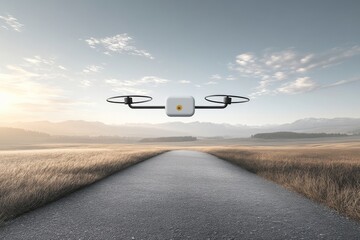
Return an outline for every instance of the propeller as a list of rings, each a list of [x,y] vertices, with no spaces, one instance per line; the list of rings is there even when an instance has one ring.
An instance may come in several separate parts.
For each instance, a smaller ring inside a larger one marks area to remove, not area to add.
[[[231,104],[242,103],[249,102],[250,100],[249,98],[235,95],[208,95],[210,96],[206,96],[205,99],[206,101],[219,104],[224,104],[228,105]],[[223,101],[210,100],[212,99],[210,98],[220,98],[218,97],[223,97]],[[241,100],[234,101],[232,100],[235,99],[239,99]]]
[[[152,97],[143,95],[123,95],[121,96],[117,96],[111,97],[106,100],[107,102],[114,103],[127,104],[127,105],[143,103],[148,102],[152,100]],[[145,99],[146,100],[136,101],[132,100],[135,98]],[[122,98],[123,100],[122,102],[121,100]],[[118,98],[119,100],[117,100]]]
[[[145,106],[147,105],[134,106],[134,105],[148,102],[154,99],[150,96],[142,95],[123,95],[119,96],[109,97],[106,101],[111,103],[124,104],[128,106],[133,109],[165,109],[165,106]],[[221,104],[221,106],[209,105],[211,106],[196,106],[193,102],[192,108],[197,109],[225,109],[228,105],[232,104],[249,102],[250,100],[249,98],[235,95],[224,95],[218,94],[216,95],[210,95],[205,97],[205,100],[212,103]],[[222,99],[222,101],[219,100],[220,96]]]

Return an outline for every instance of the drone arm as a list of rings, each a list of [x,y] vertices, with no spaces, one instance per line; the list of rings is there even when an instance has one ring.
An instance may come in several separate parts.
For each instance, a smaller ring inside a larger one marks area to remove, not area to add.
[[[229,105],[225,103],[224,105],[220,106],[195,106],[195,109],[223,109],[227,107]]]
[[[225,96],[224,99],[223,103],[222,102],[218,102],[210,100],[209,100],[205,98],[207,101],[212,102],[219,104],[224,104],[220,106],[195,106],[195,109],[223,109],[227,107],[228,105],[232,103],[232,98],[228,96]]]
[[[132,109],[165,109],[165,106],[135,106],[131,104],[133,103],[127,103],[128,106]]]
[[[132,109],[165,109],[165,106],[135,106],[131,104],[126,104]],[[195,109],[223,109],[227,107],[228,105],[229,104],[225,104],[221,106],[195,106]]]

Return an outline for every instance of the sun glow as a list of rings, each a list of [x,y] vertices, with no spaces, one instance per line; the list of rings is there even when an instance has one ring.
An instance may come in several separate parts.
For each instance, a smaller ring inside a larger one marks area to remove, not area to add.
[[[15,99],[13,95],[4,92],[0,92],[0,113],[3,113],[9,111],[14,100]]]

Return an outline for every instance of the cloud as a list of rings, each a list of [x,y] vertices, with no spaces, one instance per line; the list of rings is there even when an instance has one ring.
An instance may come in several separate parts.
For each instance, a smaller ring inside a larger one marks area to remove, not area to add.
[[[232,81],[237,79],[232,75],[228,75],[225,79],[229,81]]]
[[[82,80],[80,80],[80,82],[81,86],[85,87],[89,87],[92,86],[92,82],[90,80],[84,79]]]
[[[145,76],[140,79],[134,80],[127,80],[111,79],[107,79],[106,78],[105,83],[111,86],[113,91],[120,92],[124,94],[149,94],[147,93],[151,92],[143,87],[155,86],[160,84],[164,84],[169,82],[170,80],[165,79],[154,76]]]
[[[215,85],[219,83],[215,81],[214,81],[209,81],[204,84],[206,85]]]
[[[1,27],[8,30],[10,29],[14,31],[21,32],[24,25],[20,23],[19,23],[17,19],[11,15],[8,14],[7,16],[1,16],[0,14],[0,19],[2,20],[3,24],[2,23]]]
[[[209,78],[214,80],[218,80],[222,79],[221,75],[217,74],[214,74]]]
[[[320,84],[309,78],[312,71],[325,69],[342,63],[349,58],[360,55],[360,45],[347,48],[334,48],[322,53],[302,53],[298,52],[293,49],[288,49],[276,52],[267,50],[262,54],[258,55],[250,52],[243,53],[236,56],[235,62],[230,64],[229,68],[238,72],[241,77],[253,78],[257,80],[258,84],[251,96],[258,96],[268,94],[277,94],[281,93],[290,94],[306,92],[307,90],[312,89],[312,85],[320,86]]]
[[[14,65],[8,65],[7,64],[6,69],[10,71],[11,73],[4,74],[0,74],[0,76],[4,78],[7,77],[17,80],[25,79],[29,79],[34,77],[38,77],[40,76],[39,74],[28,70],[20,66]]]
[[[351,83],[360,81],[360,77],[356,77],[354,78],[342,80],[340,80],[336,82],[326,85],[323,85],[322,88],[329,88],[338,86]]]
[[[17,66],[12,65],[8,65],[7,67],[8,73],[0,73],[0,80],[2,84],[1,90],[4,91],[9,92],[13,94],[21,96],[22,99],[26,99],[26,95],[31,95],[33,99],[38,95],[55,96],[58,91],[53,88],[48,87],[44,84],[37,82],[35,79],[39,77],[40,75],[36,73],[29,71]]]
[[[187,80],[180,80],[179,83],[184,84],[188,84],[192,82],[188,80]]]
[[[303,78],[299,78],[292,82],[290,82],[285,84],[276,90],[282,93],[293,94],[307,92],[312,90],[316,88],[317,84],[308,77],[301,77]]]
[[[224,79],[230,81],[237,79],[232,75],[228,75],[227,77],[223,77],[219,74],[214,74],[210,76],[211,81],[210,81],[204,84],[210,85],[213,84],[217,84],[217,81],[220,80]],[[250,56],[241,56],[241,58],[244,57],[246,59]]]
[[[145,76],[140,79],[134,80],[127,80],[109,79],[105,80],[105,82],[111,85],[116,86],[127,86],[125,87],[132,86],[136,86],[148,84],[163,84],[169,82],[169,80],[161,78],[154,76]]]
[[[7,68],[11,70],[17,71],[17,77],[22,71],[23,73],[27,72],[33,74],[34,80],[40,81],[41,80],[43,81],[60,80],[72,78],[74,76],[67,76],[67,74],[70,74],[63,71],[67,69],[60,65],[56,64],[55,58],[46,58],[36,55],[32,57],[24,57],[22,63],[15,65],[8,65]]]
[[[85,97],[86,96],[83,88],[94,88],[89,90],[100,91],[105,88],[103,80],[105,78],[99,74],[84,74],[81,67],[75,70],[73,67],[68,70],[66,65],[62,66],[56,58],[34,55],[36,56],[23,56],[16,61],[6,65],[0,65],[0,96],[2,103],[0,107],[0,115],[4,121],[12,121],[18,119],[42,119],[45,117],[62,115],[63,116],[77,112],[80,108],[87,112],[86,107],[97,104],[91,96]],[[145,92],[133,90],[137,94],[144,94]],[[151,82],[151,78],[146,78],[142,81]],[[164,82],[160,80],[155,80],[158,82]],[[124,89],[123,90],[130,91],[130,89]]]
[[[114,87],[112,90],[116,92],[118,92],[122,94],[129,94],[142,95],[146,95],[150,93],[150,91],[145,89],[141,89],[132,87]]]
[[[102,49],[103,53],[109,55],[112,53],[126,54],[145,57],[150,59],[154,59],[154,58],[148,51],[139,49],[133,45],[133,38],[124,32],[123,34],[118,34],[112,37],[98,38],[91,37],[91,38],[85,40],[85,41],[91,48],[98,49]]]
[[[67,71],[67,68],[61,65],[58,65],[58,68],[65,71],[66,69]]]
[[[329,84],[325,84],[321,85],[316,83],[308,77],[301,77],[303,78],[299,78],[292,82],[287,83],[283,85],[276,90],[278,92],[289,94],[294,94],[307,92],[312,91],[316,89],[324,89],[328,88],[335,87],[342,85],[360,81],[360,77],[353,78],[344,80],[342,80]]]
[[[54,60],[52,59],[46,59],[41,57],[37,55],[31,58],[24,58],[25,61],[31,64],[38,65],[43,64],[48,65],[52,65],[54,64]]]
[[[25,106],[46,105],[50,100],[62,98],[63,91],[58,88],[42,82],[37,80],[40,78],[41,80],[41,75],[18,66],[12,65],[8,65],[6,73],[1,73],[0,76],[1,88],[0,92],[5,93],[13,97],[12,106],[19,110],[20,110],[20,106]],[[32,111],[39,110],[38,108],[28,108],[27,111]]]
[[[62,83],[66,81],[73,82],[77,82],[78,86],[85,87],[91,87],[96,80],[94,79],[89,79],[89,73],[96,73],[100,72],[103,68],[102,66],[90,65],[84,68],[83,70],[75,72],[68,71],[67,68],[57,63],[55,58],[46,58],[36,55],[32,57],[23,57],[24,63],[16,65],[9,65],[6,67],[10,70],[13,70],[12,77],[18,76],[19,77],[24,75],[24,78],[32,81],[53,83],[56,84]]]
[[[169,82],[169,80],[161,78],[154,76],[146,76],[142,78],[138,81],[136,81],[140,84],[146,83],[163,84]]]
[[[283,72],[276,72],[273,76],[274,78],[280,81],[286,79],[286,74]]]
[[[8,114],[18,114],[18,116],[26,115],[27,112],[34,114],[42,112],[48,112],[57,111],[60,109],[69,109],[75,105],[81,104],[82,105],[87,104],[76,99],[75,100],[71,99],[66,95],[74,89],[66,89],[66,84],[62,84],[66,81],[78,81],[82,84],[86,84],[81,80],[82,74],[66,72],[56,63],[54,59],[39,57],[41,56],[35,56],[33,57],[25,57],[21,63],[17,64],[9,64],[2,68],[0,74],[0,81],[1,83],[0,94],[5,94],[11,101]]]
[[[92,65],[85,67],[85,69],[83,69],[83,72],[86,73],[99,73],[103,68],[102,66]]]

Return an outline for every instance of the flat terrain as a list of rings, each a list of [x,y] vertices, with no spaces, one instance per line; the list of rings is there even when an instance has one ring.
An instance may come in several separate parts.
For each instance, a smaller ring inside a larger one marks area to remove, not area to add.
[[[201,148],[199,149],[234,163],[247,170],[265,178],[275,182],[291,190],[299,193],[319,203],[326,205],[342,214],[354,219],[360,221],[360,143],[355,143],[319,144],[311,144],[294,146],[248,147],[239,146],[227,147],[215,147]]]
[[[7,223],[0,231],[1,239],[172,239],[316,239],[356,239],[360,234],[360,225],[339,215],[325,207],[311,201],[226,161],[205,153],[189,151],[171,151],[137,164],[48,205],[23,215]]]
[[[15,150],[0,151],[0,224],[4,221],[55,200],[80,188],[95,182],[126,167],[164,152],[164,148],[154,146],[150,147],[127,145],[116,146],[108,145],[76,145],[57,145],[53,146],[29,146],[29,150]],[[42,147],[44,149],[36,149]]]

